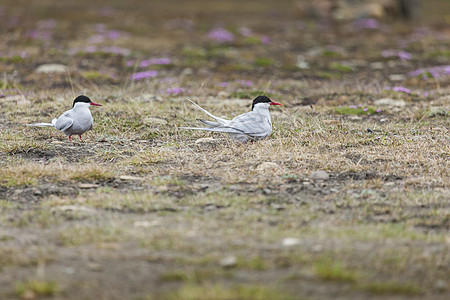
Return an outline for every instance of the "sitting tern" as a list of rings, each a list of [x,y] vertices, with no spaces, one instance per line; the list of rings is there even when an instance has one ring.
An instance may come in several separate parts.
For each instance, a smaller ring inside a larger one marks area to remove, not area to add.
[[[71,135],[79,135],[81,142],[81,135],[87,131],[91,130],[93,126],[93,119],[89,108],[91,105],[98,106],[102,105],[93,102],[86,96],[80,94],[73,102],[73,108],[65,112],[58,118],[53,119],[51,123],[39,123],[27,124],[27,126],[42,127],[54,127],[69,136],[69,141],[71,141]]]
[[[272,133],[272,127],[271,118],[269,110],[269,105],[281,105],[280,103],[274,102],[266,96],[259,96],[253,100],[252,107],[252,111],[237,116],[231,120],[229,120],[215,116],[191,100],[188,99],[194,106],[217,121],[211,121],[200,119],[196,119],[200,122],[206,125],[208,127],[180,127],[183,129],[201,130],[227,133],[230,138],[242,142],[257,140],[265,138]]]

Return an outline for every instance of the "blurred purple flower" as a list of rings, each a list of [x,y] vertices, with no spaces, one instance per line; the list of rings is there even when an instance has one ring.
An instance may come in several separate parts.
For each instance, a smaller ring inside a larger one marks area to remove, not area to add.
[[[122,36],[122,33],[119,31],[115,30],[111,30],[106,33],[107,38],[114,40],[117,39]]]
[[[357,109],[357,106],[353,105],[350,105],[349,108],[353,109]]]
[[[84,53],[97,53],[95,52],[110,54],[114,54],[126,56],[130,55],[131,51],[128,49],[116,46],[85,46],[87,47],[79,48],[73,48],[69,50],[69,54]]]
[[[421,68],[410,72],[409,71],[408,76],[413,77],[421,75],[423,75],[425,80],[426,78],[427,80],[429,74],[435,78],[437,78],[443,76],[450,75],[450,65],[445,65],[443,66],[438,66],[425,68]]]
[[[217,28],[212,30],[208,33],[208,37],[213,40],[220,43],[233,42],[235,39],[235,35],[225,29],[221,28]]]
[[[368,111],[368,108],[364,108],[363,110],[364,112]]]
[[[139,80],[152,77],[156,77],[158,74],[158,72],[154,70],[149,70],[151,71],[138,72],[131,75],[130,78],[132,80]]]
[[[397,57],[401,59],[402,60],[410,60],[412,59],[412,55],[408,52],[401,50],[394,49],[391,49],[387,50],[383,50],[382,52],[382,56],[385,57]]]
[[[236,80],[236,84],[237,83],[241,85],[247,86],[249,87],[253,85],[253,82],[248,80]]]
[[[391,89],[392,90],[398,92],[403,92],[409,94],[411,93],[411,90],[405,87],[401,86],[396,86]]]
[[[220,82],[218,83],[217,84],[217,85],[224,88],[228,86],[230,84],[227,82]]]
[[[359,19],[353,22],[353,26],[357,28],[358,29],[377,29],[379,26],[378,22],[376,19],[370,18],[362,18],[364,19]]]
[[[380,113],[382,110],[380,108],[375,111],[378,113]]]
[[[142,67],[147,67],[151,65],[167,65],[171,63],[171,59],[166,57],[162,58],[156,58],[144,60],[140,62],[139,66]]]
[[[265,35],[266,36],[262,36],[261,39],[260,37],[262,44],[268,45],[266,44],[270,44],[271,40],[270,37]]]
[[[170,95],[177,95],[182,93],[186,90],[184,88],[180,88],[176,87],[174,88],[170,88],[166,89],[166,93]]]
[[[430,96],[429,95],[429,93],[430,92],[427,91],[423,92],[423,96],[426,97]]]
[[[52,29],[56,27],[57,21],[53,19],[46,19],[37,22],[36,27],[40,29]]]
[[[28,35],[33,39],[45,41],[50,39],[51,37],[51,32],[47,30],[34,30],[28,33]]]
[[[106,30],[106,27],[102,24],[96,24],[96,28],[97,34],[91,36],[88,40],[89,43],[100,43],[108,39],[111,40],[116,40],[120,38],[124,38],[128,37],[129,34],[125,32],[116,30]]]

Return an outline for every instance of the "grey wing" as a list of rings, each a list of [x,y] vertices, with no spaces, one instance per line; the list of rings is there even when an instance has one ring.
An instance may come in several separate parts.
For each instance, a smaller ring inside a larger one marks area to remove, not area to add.
[[[228,127],[234,128],[242,133],[250,135],[266,135],[270,134],[271,130],[271,125],[265,118],[261,118],[259,115],[255,115],[250,112],[235,117],[229,124]]]
[[[64,132],[64,131],[68,129],[73,125],[74,121],[72,117],[71,117],[69,113],[65,113],[62,115],[56,120],[55,124],[55,128]]]

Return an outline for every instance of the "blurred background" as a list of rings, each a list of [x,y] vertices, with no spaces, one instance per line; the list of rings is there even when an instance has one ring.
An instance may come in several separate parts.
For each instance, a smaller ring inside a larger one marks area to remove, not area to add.
[[[450,0],[382,0],[322,0],[316,1],[294,0],[223,1],[207,0],[185,1],[168,0],[140,1],[89,1],[85,0],[45,1],[1,0],[0,5],[0,71],[3,75],[2,91],[12,88],[67,89],[77,83],[80,89],[102,85],[123,87],[135,82],[157,78],[166,80],[165,90],[174,87],[171,95],[186,92],[182,86],[194,81],[213,82],[216,87],[225,89],[225,81],[236,80],[251,76],[266,80],[311,78],[321,80],[340,79],[348,75],[351,80],[357,71],[360,80],[372,80],[375,76],[377,83],[389,81],[392,72],[380,67],[371,69],[377,73],[374,77],[363,70],[368,68],[361,60],[368,63],[384,61],[395,56],[400,61],[387,66],[397,68],[395,73],[412,71],[418,68],[443,63],[449,59],[448,41],[450,20]],[[185,80],[179,84],[167,84],[182,75]],[[249,85],[243,80],[239,85]],[[336,60],[347,62],[336,64]],[[234,86],[234,91],[242,88]],[[71,78],[66,75],[69,69]],[[48,74],[53,74],[49,81]]]

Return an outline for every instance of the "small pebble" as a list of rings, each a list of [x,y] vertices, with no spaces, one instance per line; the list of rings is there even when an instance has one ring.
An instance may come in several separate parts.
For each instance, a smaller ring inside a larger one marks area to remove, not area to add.
[[[316,171],[315,171],[308,177],[312,180],[328,180],[329,178],[329,174],[327,172],[320,170]]]
[[[225,268],[229,268],[234,267],[237,263],[237,258],[234,256],[227,256],[220,261],[220,265]]]
[[[296,238],[286,238],[282,240],[282,245],[286,247],[294,246],[298,245],[302,244],[301,243],[300,239]]]

